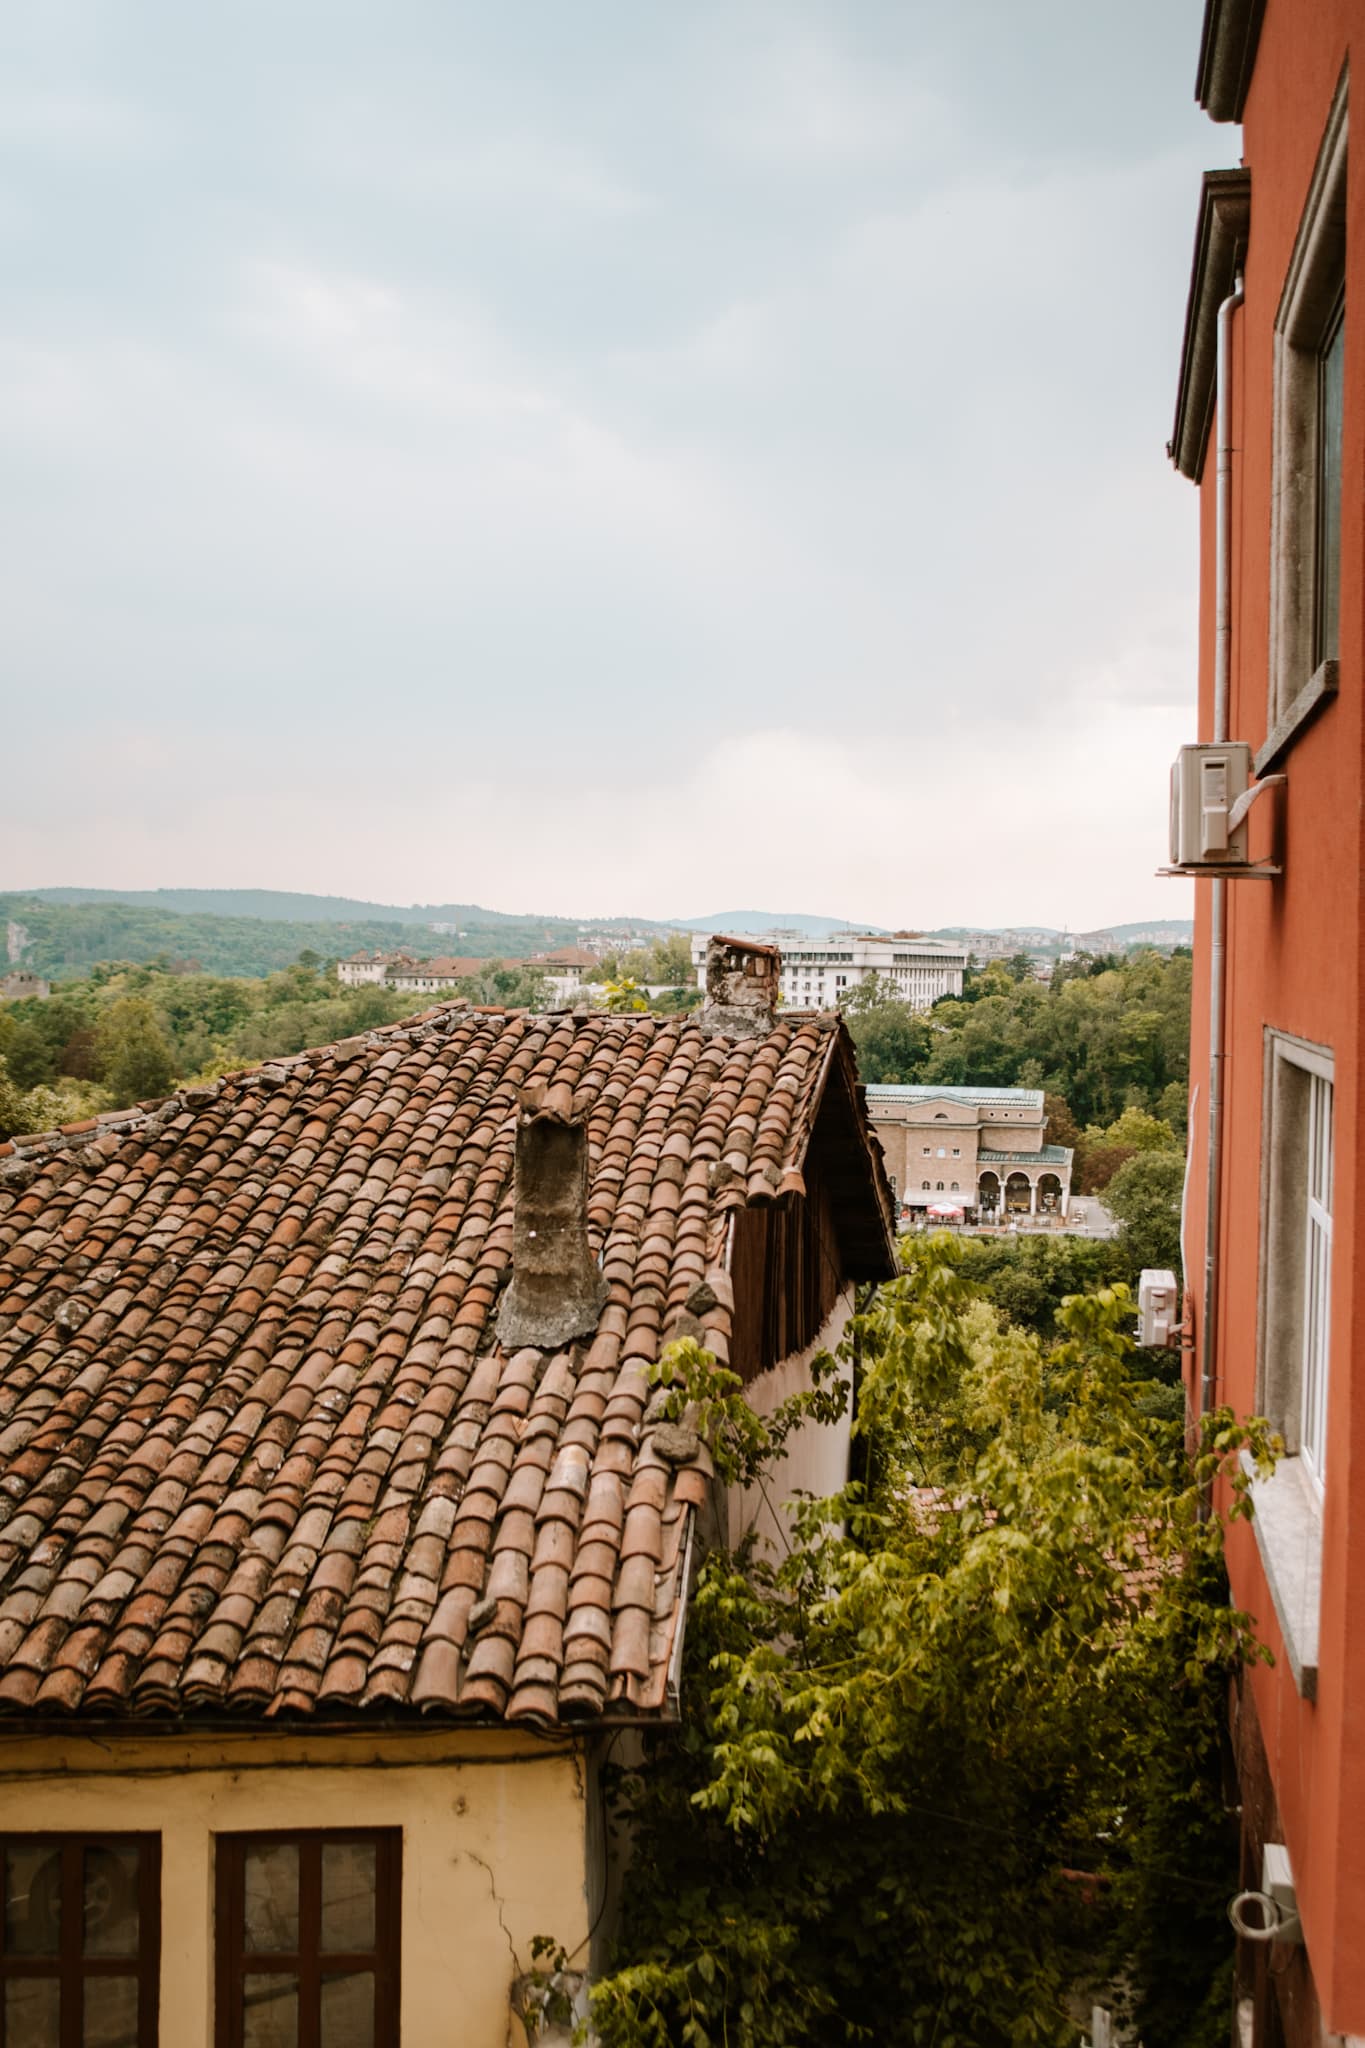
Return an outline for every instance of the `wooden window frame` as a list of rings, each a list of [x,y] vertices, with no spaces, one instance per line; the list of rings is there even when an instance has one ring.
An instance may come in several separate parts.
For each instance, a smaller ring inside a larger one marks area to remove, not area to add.
[[[159,1834],[133,1830],[105,1832],[33,1831],[0,1830],[0,1874],[3,1870],[3,1849],[14,1843],[36,1848],[48,1843],[61,1856],[59,1945],[56,1957],[31,1956],[9,1957],[5,1944],[4,1901],[0,1898],[0,2048],[5,2042],[4,1985],[13,1979],[54,1979],[59,1985],[59,2034],[52,2048],[82,2048],[85,1989],[91,1979],[134,1978],[138,1986],[137,2048],[158,2048],[161,1927],[160,1902],[161,1839]],[[88,1849],[138,1847],[138,1945],[136,1958],[84,1955],[83,1857]]]
[[[298,2048],[319,2048],[318,2004],[322,1976],[372,1970],[375,1981],[374,2048],[400,2048],[402,1829],[344,1828],[304,1830],[257,1830],[218,1834],[215,1838],[215,2048],[242,2048],[244,2025],[244,1979],[249,1974],[281,1973],[295,1976],[300,1986]],[[322,1954],[320,1947],[321,1853],[325,1844],[373,1843],[376,1853],[374,1950]],[[245,1947],[245,1856],[249,1847],[286,1843],[298,1847],[300,1943],[296,1953],[248,1952]]]

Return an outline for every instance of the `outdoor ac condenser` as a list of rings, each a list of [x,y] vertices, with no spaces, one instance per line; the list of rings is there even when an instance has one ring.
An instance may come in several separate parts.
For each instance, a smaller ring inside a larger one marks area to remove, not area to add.
[[[1250,747],[1244,742],[1219,744],[1204,743],[1182,746],[1171,772],[1170,863],[1176,868],[1223,867],[1247,862],[1247,826],[1244,819],[1233,831],[1229,829],[1229,815],[1238,798],[1247,790],[1250,778]]]
[[[1139,1278],[1137,1343],[1144,1347],[1168,1348],[1181,1322],[1181,1306],[1174,1272],[1169,1269],[1143,1269]]]

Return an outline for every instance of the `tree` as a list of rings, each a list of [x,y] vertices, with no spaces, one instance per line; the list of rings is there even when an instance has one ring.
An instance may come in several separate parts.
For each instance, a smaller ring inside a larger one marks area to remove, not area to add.
[[[617,981],[608,981],[604,986],[600,1007],[616,1015],[648,1011],[648,999],[643,989],[628,975]]]
[[[860,2040],[938,2048],[1056,2048],[1080,2040],[1066,1997],[1126,1978],[1146,2048],[1213,2048],[1225,2038],[1231,1940],[1222,1908],[1237,1881],[1236,1840],[1218,1791],[1218,1735],[1229,1668],[1254,1651],[1248,1620],[1227,1606],[1217,1519],[1200,1519],[1201,1488],[1221,1466],[1242,1513],[1241,1444],[1266,1462],[1265,1432],[1213,1417],[1193,1467],[1184,1465],[1177,1428],[1146,1418],[1133,1398],[1125,1289],[1069,1301],[1063,1342],[1048,1356],[971,1293],[942,1237],[912,1246],[908,1271],[853,1320],[867,1486],[800,1509],[787,1556],[716,1553],[704,1563],[689,1619],[682,1731],[652,1733],[623,1793],[636,1850],[613,1969],[592,1988],[592,2021],[605,2048],[830,2048]],[[768,1432],[695,1345],[673,1348],[661,1365],[675,1413],[689,1404],[723,1475],[748,1477],[771,1466],[791,1410]]]
[[[908,1006],[894,981],[873,976],[847,993],[840,1006],[857,1051],[860,1078],[866,1083],[909,1083],[919,1078],[929,1056],[933,1037],[927,1017]]]
[[[1046,1119],[1045,1142],[1073,1149],[1081,1142],[1081,1134],[1067,1102],[1059,1094],[1044,1092],[1044,1110]]]
[[[118,1107],[168,1094],[175,1071],[172,1050],[159,1026],[152,1005],[143,998],[127,997],[117,1001],[101,1016],[96,1035],[97,1053],[104,1082]]]
[[[1178,1151],[1156,1149],[1135,1154],[1114,1174],[1105,1191],[1105,1204],[1123,1225],[1122,1240],[1131,1263],[1139,1270],[1143,1267],[1170,1268],[1181,1276],[1180,1225],[1184,1180],[1184,1159]]]

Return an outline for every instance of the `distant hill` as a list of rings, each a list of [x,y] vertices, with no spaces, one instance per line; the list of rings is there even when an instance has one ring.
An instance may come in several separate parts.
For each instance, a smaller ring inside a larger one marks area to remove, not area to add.
[[[875,935],[882,934],[883,927],[844,918],[833,918],[804,913],[758,911],[723,911],[706,917],[669,920],[671,927],[695,932],[722,933],[738,936],[764,936],[774,932],[794,932],[809,938],[827,938],[831,933],[851,931]]]
[[[424,926],[434,922],[477,923],[485,926],[519,922],[513,914],[491,911],[467,904],[398,907],[349,898],[283,891],[231,889],[160,889],[147,891],[62,887],[24,891],[26,898],[67,905],[113,903],[162,910],[180,914],[246,917],[272,922],[347,923],[390,923]]]
[[[189,970],[229,976],[259,976],[289,965],[307,950],[325,959],[360,951],[409,951],[421,958],[456,951],[469,957],[515,959],[599,933],[613,950],[673,930],[758,936],[776,932],[821,942],[837,931],[884,932],[867,921],[806,913],[732,910],[686,919],[599,918],[580,919],[507,913],[469,904],[387,905],[356,899],[284,891],[165,889],[121,892],[102,888],[54,887],[0,895],[0,919],[13,925],[11,958],[54,981],[82,976],[99,962],[167,960]],[[1005,936],[1025,950],[1056,951],[1066,935],[1050,927],[1016,927],[1005,931],[955,926],[928,935],[967,942]],[[1106,927],[1119,945],[1188,943],[1193,929],[1187,920],[1171,919]]]
[[[1107,927],[1117,939],[1126,944],[1147,944],[1161,946],[1191,944],[1193,937],[1193,924],[1191,920],[1168,919],[1115,925]]]

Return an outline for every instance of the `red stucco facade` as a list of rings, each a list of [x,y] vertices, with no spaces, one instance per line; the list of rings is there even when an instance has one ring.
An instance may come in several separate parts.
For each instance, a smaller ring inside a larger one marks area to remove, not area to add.
[[[1280,879],[1228,881],[1224,1133],[1215,1358],[1206,1360],[1203,1297],[1209,1084],[1210,882],[1197,883],[1190,1189],[1187,1210],[1187,1283],[1195,1340],[1188,1380],[1192,1408],[1211,1362],[1215,1398],[1246,1414],[1264,1405],[1267,1337],[1263,1265],[1274,1253],[1263,1221],[1266,1179],[1278,1169],[1265,1123],[1267,1030],[1329,1049],[1335,1074],[1327,1440],[1317,1532],[1322,1562],[1315,1686],[1297,1681],[1255,1531],[1235,1524],[1227,1545],[1234,1600],[1250,1610],[1276,1662],[1248,1671],[1232,1709],[1246,1836],[1243,1883],[1258,1885],[1265,1839],[1288,1846],[1306,1940],[1303,1949],[1245,1947],[1241,1961],[1242,2025],[1257,2043],[1315,2044],[1365,2036],[1365,1221],[1357,1197],[1365,1134],[1359,1043],[1365,952],[1365,582],[1365,321],[1353,317],[1365,300],[1365,137],[1347,144],[1345,254],[1345,375],[1338,690],[1294,736],[1275,766],[1288,783],[1252,809],[1252,858],[1278,854]],[[1272,580],[1272,494],[1280,478],[1274,432],[1275,329],[1334,99],[1355,68],[1365,90],[1365,0],[1268,0],[1263,13],[1211,4],[1204,37],[1240,33],[1255,56],[1241,112],[1250,190],[1249,222],[1239,248],[1246,303],[1232,318],[1231,656],[1228,737],[1261,748],[1269,730]],[[1201,490],[1199,738],[1212,737],[1215,648],[1216,425],[1200,460],[1181,462]],[[1202,306],[1197,272],[1189,324],[1211,323],[1226,281],[1206,280]]]

